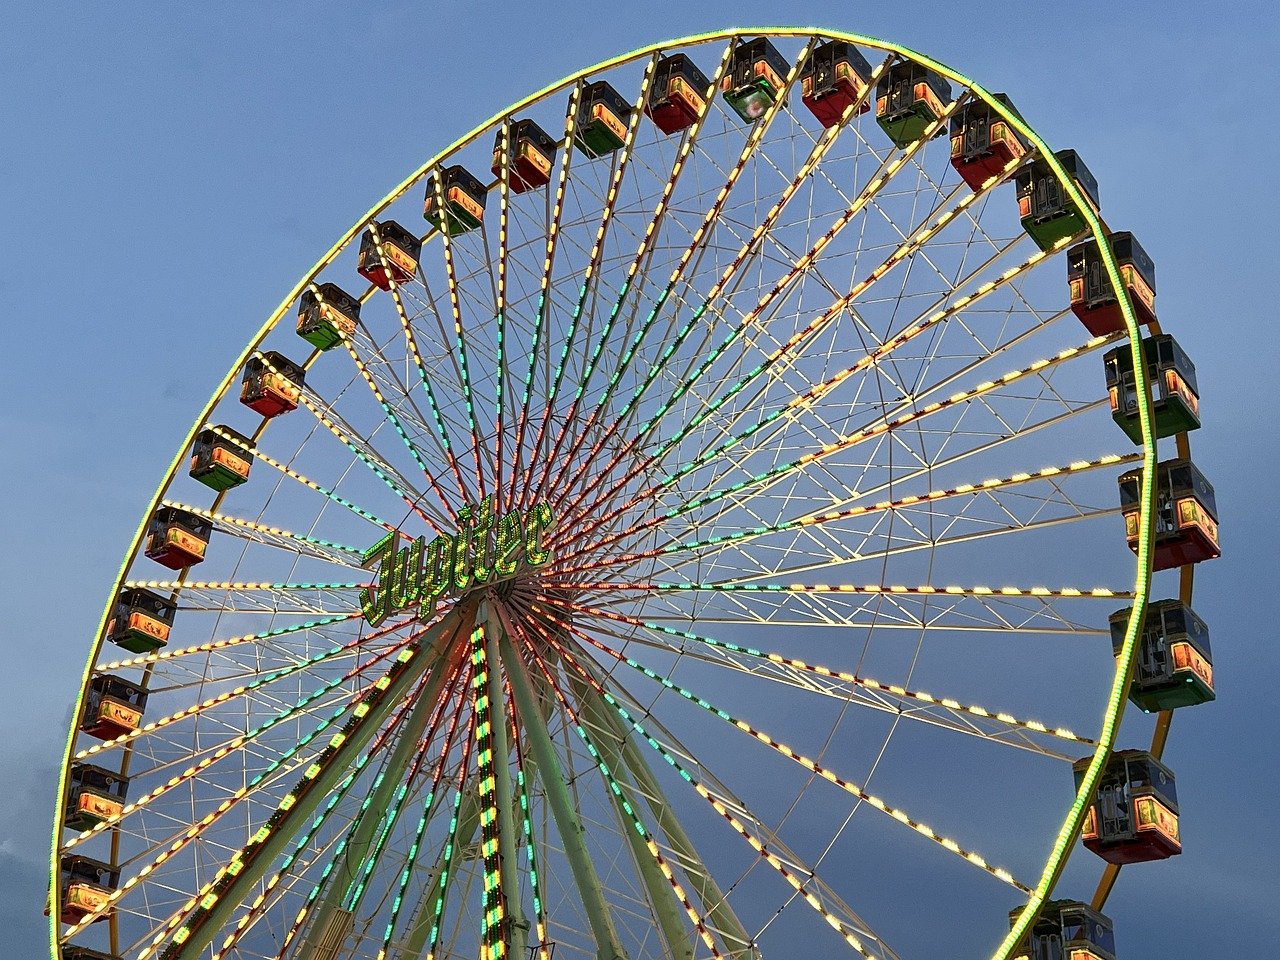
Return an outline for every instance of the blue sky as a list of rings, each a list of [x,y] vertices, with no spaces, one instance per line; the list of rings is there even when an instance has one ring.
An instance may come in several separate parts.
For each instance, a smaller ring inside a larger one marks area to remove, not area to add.
[[[1198,571],[1195,606],[1214,632],[1219,700],[1177,717],[1167,759],[1178,774],[1187,852],[1172,862],[1127,870],[1110,905],[1125,958],[1266,953],[1276,938],[1266,927],[1280,895],[1274,867],[1279,723],[1271,704],[1280,662],[1272,627],[1276,579],[1276,334],[1264,300],[1280,257],[1276,241],[1278,136],[1267,111],[1280,81],[1280,21],[1269,4],[1128,3],[812,4],[629,2],[616,11],[576,0],[546,8],[456,3],[227,3],[213,10],[140,3],[128,20],[112,5],[10,8],[0,35],[0,114],[4,135],[0,280],[10,372],[0,386],[2,576],[10,684],[0,765],[11,814],[0,827],[0,915],[14,956],[41,956],[47,831],[67,717],[99,610],[144,503],[203,401],[263,318],[333,239],[421,160],[506,104],[568,72],[643,43],[713,27],[801,21],[884,37],[926,52],[1015,99],[1023,115],[1052,145],[1077,147],[1099,179],[1108,223],[1135,231],[1159,265],[1161,314],[1197,364],[1206,427],[1193,438],[1196,461],[1217,487],[1226,556]]]

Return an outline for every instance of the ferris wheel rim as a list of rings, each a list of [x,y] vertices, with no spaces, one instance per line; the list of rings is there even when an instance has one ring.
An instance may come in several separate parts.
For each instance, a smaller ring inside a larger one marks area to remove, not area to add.
[[[1033,918],[1037,907],[1049,896],[1067,860],[1085,812],[1084,798],[1090,796],[1103,762],[1113,746],[1136,653],[1138,635],[1150,590],[1154,520],[1154,471],[1156,455],[1150,393],[1146,386],[1146,369],[1139,356],[1141,334],[1118,267],[1105,241],[1106,229],[1044,141],[1021,119],[975,82],[938,61],[903,46],[865,36],[822,28],[796,27],[743,27],[697,34],[650,44],[582,69],[501,110],[422,165],[360,218],[296,284],[248,343],[189,430],[142,517],[113,584],[81,680],[76,707],[78,716],[85,690],[105,641],[105,627],[113,603],[139,550],[150,516],[165,497],[191,444],[247,360],[290,309],[304,289],[384,210],[453,154],[525,108],[594,74],[670,49],[752,36],[834,38],[916,61],[965,86],[1029,139],[1083,212],[1101,252],[1106,272],[1118,292],[1138,386],[1143,468],[1140,523],[1133,605],[1117,670],[1092,763],[1070,809],[1023,916],[999,948],[996,956],[1005,958]],[[52,847],[50,898],[51,914],[51,945],[55,956],[61,955],[55,902],[61,823],[55,822]],[[72,725],[59,775],[58,800],[60,809],[66,797],[66,777],[73,754],[76,728]]]

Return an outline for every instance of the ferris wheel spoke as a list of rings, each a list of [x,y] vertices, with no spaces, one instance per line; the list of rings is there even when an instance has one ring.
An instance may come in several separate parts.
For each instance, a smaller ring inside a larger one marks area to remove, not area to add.
[[[1006,271],[997,279],[983,284],[970,294],[925,318],[925,314],[908,328],[870,351],[850,367],[804,394],[807,399],[802,403],[798,397],[791,406],[798,414],[810,408],[814,402],[851,377],[884,360],[894,350],[972,305],[1043,260],[1045,253],[1038,253],[1023,263]],[[681,428],[673,439],[664,442],[654,454],[646,458],[645,465],[658,463],[685,436],[751,383],[758,376],[796,347],[801,345],[852,305],[853,297],[840,298],[817,319],[795,334],[715,404],[709,404],[686,426]],[[627,481],[625,477],[596,499],[586,513],[593,513],[621,490]],[[682,467],[663,478],[663,483],[668,484],[681,475],[680,470],[689,472],[696,467]],[[632,500],[627,506],[633,506],[645,496],[657,491],[660,487],[649,490]],[[724,452],[737,438],[715,448]],[[737,436],[744,438],[768,422]],[[785,407],[774,419],[782,419],[789,411]],[[568,509],[573,510],[585,497],[580,496]],[[699,460],[711,459],[712,455],[704,451]],[[737,417],[720,421],[730,426]],[[612,463],[603,470],[604,476],[610,473]],[[966,281],[978,276],[976,270]]]
[[[533,444],[534,451],[540,451],[546,434],[546,427],[555,409],[569,360],[573,353],[585,308],[589,299],[593,299],[598,287],[606,238],[612,223],[639,129],[650,85],[659,59],[655,54],[647,64],[622,143],[614,155],[612,175],[589,256],[583,271],[579,293],[568,323],[568,328],[556,367],[544,414]],[[527,504],[536,502],[547,482],[552,464],[557,458],[566,434],[570,429],[582,395],[578,391],[551,444],[551,451],[544,461],[541,475],[521,497],[521,502]],[[593,313],[588,310],[588,323]]]
[[[576,613],[646,630],[658,639],[657,647],[685,654],[695,650],[683,641],[690,641],[712,649],[719,657],[732,658],[733,669],[767,678],[780,677],[790,686],[807,689],[853,703],[865,703],[868,697],[878,702],[878,708],[916,718],[920,716],[907,710],[940,708],[969,726],[968,731],[992,739],[989,728],[998,725],[1002,730],[1014,729],[1092,746],[1095,742],[1061,726],[1049,726],[1037,720],[1020,719],[1005,711],[993,711],[981,706],[962,704],[953,698],[936,696],[835,668],[662,625],[612,611],[596,609],[572,602],[562,602],[558,605],[570,618]],[[579,630],[584,641],[637,670],[646,672],[647,668]],[[634,631],[608,631],[611,636],[624,642],[638,639]],[[707,657],[704,662],[715,664],[724,661]],[[742,667],[744,657],[756,662]],[[978,719],[988,727],[975,726],[974,718]]]
[[[499,246],[495,295],[496,347],[496,364],[494,410],[495,432],[495,490],[500,496],[505,489],[503,476],[505,427],[505,390],[507,378],[506,336],[507,294],[507,282],[509,247],[508,237],[510,229],[508,224],[510,196],[511,119],[508,115],[502,122],[499,144],[499,190],[500,198],[499,221]]]
[[[428,481],[447,509],[449,505],[447,500],[437,486],[435,477],[424,461],[421,453],[392,404],[387,401],[370,370],[361,357],[352,338],[343,337],[342,342],[373,395]],[[373,239],[376,253],[386,278],[389,293],[404,327],[408,330],[408,321],[398,283],[394,277],[394,270],[384,250],[380,228],[376,221],[370,221],[368,229]],[[424,422],[425,418],[415,409],[419,435],[435,436]],[[397,379],[398,392],[412,403],[408,390]],[[369,341],[378,357],[386,363],[370,334]]]
[[[604,608],[637,602],[642,597],[649,597],[669,612],[674,623],[689,620],[689,598],[713,594],[720,598],[708,614],[734,612],[746,622],[813,627],[859,627],[861,618],[874,611],[873,626],[881,620],[920,629],[938,630],[940,624],[983,627],[985,632],[1029,633],[1029,627],[1058,627],[1078,635],[1075,622],[1058,611],[1056,605],[1064,601],[1132,599],[1131,592],[1104,588],[987,587],[826,584],[763,584],[749,582],[724,584],[706,583],[599,584],[597,605]],[[929,603],[941,603],[930,620],[925,614]],[[646,617],[661,621],[664,616],[646,610]]]
[[[700,764],[686,751],[678,750],[660,740],[656,730],[652,731],[635,719],[625,706],[566,649],[544,630],[539,630],[542,637],[575,672],[647,743],[741,836],[764,861],[784,878],[792,887],[860,956],[872,960],[894,956],[862,920],[838,900],[817,874],[789,850],[740,800],[724,794],[713,781],[711,786],[697,775]],[[878,950],[873,954],[863,938],[874,942]],[[656,728],[657,720],[650,719],[650,725]]]
[[[929,315],[928,311],[944,304],[949,295],[945,295],[933,303],[908,327],[869,352],[852,366],[832,379],[837,382],[846,379],[883,360],[894,350],[909,342],[928,330],[968,308],[1042,261],[1048,254],[1041,252],[1033,255],[1021,264],[1007,270],[994,280],[983,283],[972,292]],[[795,334],[759,366],[760,371],[768,369],[780,358],[803,343],[852,304],[852,298],[838,298],[825,313]],[[736,385],[724,398],[695,415],[694,425],[699,423],[747,386],[754,377],[754,372]],[[621,491],[627,481],[623,479],[615,484],[603,495],[597,498],[591,509],[592,513]],[[658,463],[665,454],[678,445],[668,440],[645,463]],[[956,288],[971,282],[1000,255],[996,254],[957,285]],[[580,498],[572,506],[577,507]]]
[[[522,497],[531,483],[539,443],[535,443],[527,465],[523,464],[524,442],[534,390],[533,384],[539,361],[544,360],[545,373],[550,376],[550,344],[544,344],[548,315],[551,305],[551,290],[567,186],[573,154],[573,136],[583,82],[578,81],[570,93],[560,147],[560,161],[554,196],[548,216],[545,249],[535,313],[535,324],[524,378],[514,444],[516,462],[512,485],[506,502],[509,509],[515,506],[518,497]]]
[[[386,461],[372,445],[334,409],[334,402],[324,400],[307,387],[300,392],[300,401],[333,436],[353,453],[363,463],[416,514],[434,530],[439,531],[449,529],[450,521],[443,515],[429,516],[421,505],[427,498],[399,470]]]
[[[340,781],[347,766],[371,740],[409,690],[436,660],[426,652],[434,643],[434,637],[446,627],[439,622],[426,630],[428,642],[410,646],[401,651],[385,678],[370,687],[337,736],[323,749],[308,771],[277,808],[275,818],[233,857],[230,865],[202,887],[197,896],[199,903],[193,910],[181,909],[164,923],[138,960],[146,960],[168,942],[159,955],[165,960],[196,955],[211,943],[237,906],[236,892],[242,884],[254,884],[265,877],[276,855],[292,835],[291,825],[305,820],[315,812],[325,795]]]
[[[214,530],[250,542],[351,568],[360,568],[362,551],[326,540],[292,532],[253,521],[211,511],[176,501],[163,499],[161,506],[185,511],[212,522]]]
[[[373,586],[369,583],[297,583],[128,580],[124,585],[126,589],[140,588],[165,591],[181,595],[178,610],[212,612],[251,611],[256,610],[280,614],[304,614],[334,616],[358,613],[359,601],[352,592]],[[305,594],[315,594],[315,600],[308,603]],[[335,605],[342,609],[329,609]]]
[[[103,672],[135,667],[145,668],[166,661],[207,654],[227,648],[250,643],[254,644],[300,632],[313,633],[322,640],[326,638],[325,628],[334,625],[348,623],[363,616],[358,613],[350,613],[318,619],[265,631],[212,640],[192,646],[179,648],[166,648],[147,654],[99,664],[96,669]]]
[[[557,565],[551,568],[561,575],[602,568],[626,568],[644,560],[702,551],[723,549],[727,545],[794,531],[808,527],[834,524],[869,515],[895,511],[920,510],[928,504],[960,498],[972,499],[983,495],[995,499],[996,494],[1031,483],[1053,480],[1093,470],[1131,464],[1141,459],[1139,454],[1117,455],[1113,454],[1086,461],[1076,461],[1068,465],[1046,467],[1035,471],[1021,472],[1002,478],[959,484],[953,487],[866,504],[847,506],[851,502],[866,498],[861,496],[846,498],[844,502],[836,505],[840,509],[807,510],[797,516],[777,522],[677,543],[668,543],[643,552],[622,554],[568,566]]]
[[[177,838],[168,837],[132,857],[136,861],[160,848],[160,852],[76,923],[71,925],[64,933],[64,941],[68,940],[107,911],[136,887],[145,887],[147,878],[217,823],[230,810],[245,799],[256,788],[277,771],[288,773],[290,761],[299,755],[324,731],[348,711],[350,698],[345,698],[346,702],[317,728],[311,736],[304,737],[293,747],[274,761],[261,773],[245,786],[236,790],[216,808],[190,827],[178,823]],[[176,914],[170,920],[171,924],[180,914]]]
[[[383,248],[379,228],[376,222],[370,222],[368,229],[374,238],[376,250],[387,278],[388,290],[410,352],[415,362],[432,416],[434,430],[415,403],[411,391],[394,371],[394,364],[389,361],[363,322],[357,325],[355,337],[343,338],[344,346],[386,417],[403,441],[445,511],[456,521],[455,510],[434,472],[427,466],[418,447],[405,428],[404,421],[409,420],[415,428],[420,443],[422,437],[430,437],[443,458],[452,468],[461,492],[465,489],[454,458],[449,435],[419,350],[411,322],[404,305],[402,289],[395,279]],[[388,400],[378,385],[375,373],[376,365],[364,362],[361,351],[372,360],[376,358],[395,394],[401,396],[410,406],[410,412],[400,411]]]
[[[730,288],[731,283],[740,276],[741,267],[757,252],[783,212],[838,136],[844,121],[819,137],[799,170],[753,231],[721,276],[669,342],[668,347],[648,371],[613,423],[601,435],[569,483],[571,487],[583,477],[586,466],[592,464],[597,453],[631,418],[643,396],[665,369],[667,363],[704,315]],[[680,378],[675,394],[661,405],[658,413],[641,427],[636,438],[623,444],[604,471],[605,475],[645,437],[655,418],[660,418],[718,358],[750,328],[773,301],[801,275],[842,227],[853,220],[861,208],[855,204],[837,220],[807,257],[793,267],[698,365],[695,371]],[[619,373],[627,367],[665,303],[676,281],[681,278],[693,251],[701,247],[701,235],[696,236],[646,320],[618,364]],[[729,178],[732,187],[785,99],[784,94],[757,124]],[[728,193],[723,188],[703,223],[704,228],[718,217]],[[798,74],[803,57],[792,69],[786,82],[788,88]],[[568,508],[571,512],[588,492],[584,490]],[[844,120],[853,115],[856,109],[856,104],[846,109]],[[876,189],[886,181],[881,179],[873,182]]]
[[[909,398],[861,428],[842,435],[800,456],[754,474],[744,473],[745,479],[731,485],[720,478],[717,487],[710,492],[685,501],[636,524],[622,534],[609,534],[594,542],[590,548],[598,550],[630,536],[661,527],[670,521],[723,502],[713,513],[696,513],[696,526],[704,528],[730,510],[746,508],[751,498],[767,496],[770,489],[783,479],[799,475],[808,475],[813,464],[829,460],[834,455],[921,421],[940,412],[953,409],[980,397],[1003,390],[1025,378],[1038,375],[1046,368],[1080,357],[1114,341],[1117,335],[1092,338],[1081,346],[1067,349],[1050,358],[1039,360],[1028,366],[940,400],[920,405],[920,400],[962,374],[957,373],[919,395]],[[627,509],[618,507],[596,520],[581,525],[575,539],[583,540]],[[767,416],[761,423],[770,422]]]
[[[904,615],[899,622],[889,618],[859,620],[850,618],[829,622],[814,622],[796,617],[775,614],[768,619],[767,626],[782,628],[790,627],[812,629],[828,628],[837,631],[874,628],[886,631],[900,630],[915,634],[926,628],[931,632],[983,635],[995,635],[1014,633],[1030,636],[1052,636],[1085,639],[1109,636],[1109,631],[1080,625],[1070,625],[1058,627],[1037,626],[1032,623],[1020,621],[998,622],[992,621],[985,623],[975,620],[966,624],[948,623]],[[688,612],[657,611],[648,614],[649,619],[656,623],[688,623]],[[699,615],[699,623],[733,625],[741,622],[733,617],[713,614]]]
[[[783,756],[862,801],[888,815],[994,877],[1013,886],[1024,893],[1030,893],[1030,888],[1016,880],[1006,870],[994,866],[976,852],[961,847],[953,840],[938,834],[930,827],[910,817],[902,810],[889,805],[879,798],[769,735],[746,721],[732,715],[695,693],[592,638],[572,624],[562,621],[561,626],[573,633],[579,640],[626,664],[658,684],[738,729]]]
[[[479,429],[475,414],[476,399],[474,395],[462,311],[462,294],[455,260],[454,245],[448,230],[442,230],[437,234],[440,238],[453,325],[453,344],[456,354],[450,351],[449,356],[455,368],[465,407],[473,457],[477,496],[483,498],[487,490],[483,473],[483,459],[481,454]],[[438,175],[430,182],[434,185],[433,202],[436,210],[447,211],[442,177]]]
[[[239,437],[229,433],[219,425],[207,423],[203,429],[211,431],[221,440],[238,448],[255,459],[262,462],[299,483],[303,486],[318,493],[364,519],[390,532],[396,529],[393,525],[338,494],[333,490],[323,486],[267,454],[256,443],[247,443]]]
[[[773,365],[798,347],[813,340],[824,328],[851,307],[861,294],[898,263],[902,262],[981,194],[972,192],[955,208],[943,212],[935,221],[912,232],[893,254],[845,297],[838,297],[831,307],[756,366],[718,401],[707,400],[698,413],[645,458],[641,470],[658,462],[713,415],[723,422],[722,406],[772,369]],[[795,280],[811,272],[823,250],[871,200],[897,169],[882,167],[861,194],[817,242],[788,271],[719,345],[683,376],[668,400],[664,400],[601,471],[606,476],[662,422],[663,418],[747,328],[758,322],[762,314],[786,291],[792,289]],[[663,482],[683,476],[773,423],[767,416],[763,421],[692,460]],[[619,417],[618,424],[622,423],[659,369],[655,367]],[[880,345],[849,372],[849,376],[871,364],[884,348]],[[822,393],[812,396],[818,389],[811,384],[809,390],[792,400],[792,406],[800,406],[802,397],[810,398],[804,403],[812,404]],[[583,513],[589,514],[617,491],[617,484],[605,495],[596,499]],[[571,516],[591,491],[584,489],[565,511]],[[743,251],[759,241],[755,235]],[[774,413],[773,420],[782,415],[789,407]],[[838,379],[825,388],[831,389],[843,380]],[[767,216],[761,228],[773,223]],[[804,178],[799,176],[792,186],[797,186]],[[983,189],[995,185],[995,177]],[[739,417],[729,419],[730,426]]]
[[[544,588],[554,590],[573,590],[590,589],[599,593],[704,592],[744,593],[752,595],[810,595],[819,596],[831,594],[924,596],[983,597],[1036,597],[1048,599],[1068,598],[1133,599],[1132,591],[1099,587],[1089,588],[1061,587],[1057,588],[1004,586],[1000,587],[976,586],[969,587],[921,585],[915,586],[868,584],[802,584],[756,583],[753,575],[740,580],[694,583],[639,582],[635,583],[615,582],[584,583],[580,582],[546,582]],[[780,573],[797,572],[788,568]]]
[[[785,78],[780,95],[754,124],[738,157],[711,205],[661,292],[654,300],[646,319],[617,366],[620,370],[628,365],[636,349],[671,299],[677,285],[682,281],[690,285],[686,272],[693,260],[703,252],[732,192],[766,134],[781,111],[780,105],[791,88],[802,64],[812,46],[810,41]],[[685,326],[690,327],[706,308],[705,303],[701,311],[695,311],[695,317]],[[678,305],[684,305],[684,296],[676,296]],[[572,326],[569,340],[565,348],[566,355],[571,344]],[[726,278],[720,288],[726,288],[731,278]],[[544,468],[543,482],[548,474]]]
[[[380,663],[404,647],[398,644],[374,657],[367,663],[313,690],[295,703],[284,708],[250,731],[235,734],[226,740],[212,743],[178,762],[191,764],[183,772],[157,787],[140,799],[123,807],[119,814],[111,816],[68,841],[64,849],[69,849],[91,837],[115,828],[124,820],[147,809],[154,801],[176,788],[204,776],[212,765],[244,749],[273,729],[285,723],[337,703],[337,712],[324,725],[329,725],[344,713],[357,693],[339,689],[365,670]],[[179,722],[192,719],[237,699],[247,697],[273,683],[352,651],[357,642],[324,653],[290,668],[263,674],[249,684],[224,693],[154,722],[126,737],[100,745],[106,748],[136,741],[141,736],[159,736],[161,731]],[[247,787],[231,794],[222,805],[197,826],[206,827],[244,797],[250,789],[263,783],[274,770],[283,774],[288,761],[314,739],[314,734],[278,758]],[[173,762],[149,770],[135,770],[134,775],[160,772]],[[79,755],[92,757],[97,751],[96,747]],[[178,850],[172,849],[165,853],[165,860]],[[150,873],[157,864],[145,871]]]
[[[429,371],[418,340],[416,323],[428,315],[433,319],[441,337],[435,349],[448,351],[449,334],[436,298],[421,268],[410,283],[393,286],[393,300],[405,343],[419,376],[419,381],[426,396],[435,430],[437,446],[449,462],[461,491],[466,491],[465,482],[456,471],[456,457],[450,426],[466,434],[468,428],[466,424],[449,423],[446,414],[433,386],[433,374]],[[412,401],[409,387],[396,379],[396,383],[417,412],[417,405]],[[423,243],[438,237],[439,231],[434,227],[423,239]],[[418,420],[423,426],[424,433],[431,432],[425,425],[427,419],[418,412]],[[406,298],[413,303],[414,309],[412,316],[405,304]],[[461,375],[450,357],[455,376]],[[423,289],[420,295],[417,290],[419,286]],[[396,364],[388,363],[389,369]]]
[[[702,109],[685,133],[665,181],[654,212],[648,223],[599,336],[581,375],[567,419],[572,420],[574,411],[589,391],[592,379],[616,321],[629,294],[643,290],[647,281],[650,258],[661,236],[663,224],[676,187],[705,122],[712,112],[715,98],[708,96]],[[565,461],[571,464],[596,421],[597,415],[607,408],[614,389],[618,384],[629,361],[629,354],[623,357],[616,369],[609,371],[609,378],[600,398],[570,445]],[[730,61],[734,47],[731,43],[725,50],[710,83],[710,91],[717,90]],[[590,461],[599,447],[598,441],[585,460]],[[571,488],[577,479],[576,475],[569,479],[567,488]],[[638,296],[634,302],[639,306]]]

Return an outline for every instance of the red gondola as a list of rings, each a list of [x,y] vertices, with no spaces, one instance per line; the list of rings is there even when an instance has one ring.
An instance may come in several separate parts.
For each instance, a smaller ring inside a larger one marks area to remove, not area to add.
[[[363,232],[357,260],[357,272],[371,283],[385,291],[390,289],[391,282],[406,283],[416,275],[422,242],[414,235],[392,219],[375,224],[382,247],[383,256],[379,256],[378,243],[371,228]]]
[[[857,114],[870,111],[871,105],[868,88],[872,71],[869,64],[856,47],[846,41],[832,40],[817,46],[807,59],[799,77],[803,103],[825,127],[834,127],[852,105],[859,104]]]
[[[1026,156],[1029,149],[1028,141],[1010,125],[1008,121],[983,100],[972,100],[962,107],[950,120],[951,163],[968,185],[977,192],[989,179],[1002,173],[1010,163]],[[1016,116],[1021,116],[1005,94],[995,94],[994,98]]]
[[[508,133],[508,148],[510,155],[509,189],[513,193],[518,194],[544,186],[550,181],[557,143],[536,123],[530,119],[512,121]],[[503,131],[499,129],[495,137],[491,171],[495,177],[500,177],[502,169],[502,147]]]
[[[1216,558],[1221,555],[1214,489],[1190,460],[1175,459],[1162,462],[1157,467],[1156,512],[1153,569],[1163,570]],[[1139,537],[1141,470],[1135,470],[1120,476],[1119,485],[1128,545],[1136,554]]]
[[[148,696],[146,689],[122,678],[107,674],[101,674],[92,678],[80,726],[84,733],[102,740],[111,740],[136,730],[144,713]]]
[[[663,133],[668,135],[690,127],[706,108],[710,81],[685,54],[675,54],[661,59],[655,71],[650,93],[644,108],[645,113]]]
[[[149,528],[144,551],[147,557],[171,569],[180,570],[202,562],[211,536],[212,522],[206,518],[192,512],[174,507],[161,507],[155,512]]]
[[[267,419],[296,409],[305,380],[305,370],[278,352],[270,351],[264,354],[252,356],[247,362],[244,369],[240,399],[242,403]]]
[[[1069,249],[1067,256],[1071,309],[1094,337],[1125,330],[1122,311],[1095,240],[1090,240]],[[1138,323],[1147,324],[1156,319],[1154,304],[1156,285],[1154,263],[1130,233],[1118,232],[1110,235],[1109,242]]]
[[[107,919],[110,913],[109,905],[111,895],[119,884],[120,868],[88,857],[74,855],[61,858],[59,875],[61,895],[60,921],[66,924],[75,924],[95,911],[99,911],[93,922]]]
[[[1146,751],[1124,750],[1112,755],[1101,775],[1081,832],[1082,841],[1086,847],[1110,863],[1123,864],[1164,859],[1181,853],[1179,817],[1174,774]],[[1072,766],[1078,789],[1092,758],[1086,756]]]

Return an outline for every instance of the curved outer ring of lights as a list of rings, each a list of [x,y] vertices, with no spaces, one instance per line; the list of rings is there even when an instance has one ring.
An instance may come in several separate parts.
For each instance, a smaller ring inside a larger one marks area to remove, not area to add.
[[[1032,143],[1087,220],[1122,312],[1132,359],[1142,438],[1142,466],[1139,531],[1133,603],[1094,754],[1026,907],[991,959],[1006,960],[1051,894],[1071,852],[1102,769],[1113,748],[1127,698],[1137,646],[1148,604],[1153,556],[1155,480],[1157,456],[1151,400],[1138,323],[1101,220],[1044,140],[986,89],[950,67],[906,47],[870,37],[814,27],[730,28],[651,44],[585,68],[530,95],[494,115],[432,157],[386,195],[340,237],[324,256],[296,283],[239,355],[184,438],[149,504],[126,551],[99,622],[96,637],[84,669],[59,777],[51,851],[49,905],[51,957],[59,960],[58,880],[63,810],[72,751],[85,691],[104,639],[106,625],[120,589],[144,537],[149,520],[185,459],[196,434],[225,394],[251,354],[293,306],[304,289],[379,214],[448,157],[482,135],[505,118],[583,78],[666,49],[732,39],[740,36],[817,37],[839,40],[900,55],[921,64],[960,85],[966,87]]]

